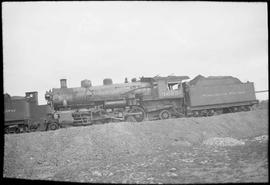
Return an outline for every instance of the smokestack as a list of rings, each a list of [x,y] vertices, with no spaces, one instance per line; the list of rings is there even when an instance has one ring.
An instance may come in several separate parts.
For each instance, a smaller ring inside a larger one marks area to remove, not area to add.
[[[60,87],[63,88],[67,88],[67,80],[65,79],[60,79]]]

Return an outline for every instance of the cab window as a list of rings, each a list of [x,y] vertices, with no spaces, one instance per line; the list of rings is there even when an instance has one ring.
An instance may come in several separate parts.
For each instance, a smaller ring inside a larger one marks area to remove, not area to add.
[[[180,90],[181,88],[181,83],[168,83],[168,90]]]

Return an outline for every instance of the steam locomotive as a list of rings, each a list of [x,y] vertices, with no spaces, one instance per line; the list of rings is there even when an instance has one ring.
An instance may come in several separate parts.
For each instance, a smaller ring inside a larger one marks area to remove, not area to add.
[[[103,80],[103,85],[93,86],[90,80],[83,80],[80,87],[68,88],[66,79],[60,79],[60,88],[53,88],[45,93],[45,98],[47,101],[47,106],[51,108],[53,113],[44,110],[44,114],[49,115],[50,119],[46,118],[43,122],[45,130],[53,130],[60,127],[99,124],[120,121],[133,121],[140,122],[145,120],[168,119],[174,117],[185,117],[210,116],[218,114],[250,110],[253,105],[259,103],[255,96],[254,85],[252,82],[243,83],[238,79],[231,76],[214,76],[206,77],[199,75],[193,79],[188,81],[189,76],[143,77],[138,80],[134,79],[130,82],[126,81],[123,83],[113,84],[112,80],[108,78]]]

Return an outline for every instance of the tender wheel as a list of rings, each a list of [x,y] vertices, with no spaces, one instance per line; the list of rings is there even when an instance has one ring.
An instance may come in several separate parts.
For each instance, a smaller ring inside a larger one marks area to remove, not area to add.
[[[139,122],[143,121],[145,117],[145,113],[143,108],[136,106],[132,107],[132,108],[130,112],[133,113],[140,113],[136,115],[134,115],[135,120],[138,122]]]
[[[15,128],[15,133],[18,133],[16,134],[20,133],[20,128],[16,127],[18,128]]]
[[[128,116],[126,119],[127,122],[136,122],[136,120],[134,116]]]
[[[251,110],[250,106],[246,106],[245,109],[245,111],[250,111]]]
[[[10,132],[10,131],[9,127],[6,127],[5,130],[5,134],[9,134]]]
[[[215,112],[212,108],[212,110],[208,110],[207,115],[208,116],[212,116],[216,113]]]
[[[94,124],[102,124],[104,123],[100,120],[96,121],[95,120]]]
[[[162,120],[171,118],[171,114],[168,110],[164,110],[159,113],[159,118]]]
[[[214,110],[214,112],[213,116],[217,116],[218,115],[223,114],[223,110],[219,109],[221,110]]]
[[[29,130],[28,125],[24,125],[23,130],[23,132],[29,132]]]
[[[199,117],[199,111],[193,111],[192,114],[193,117]]]
[[[48,130],[57,130],[59,127],[57,123],[49,123],[48,128]]]
[[[30,125],[30,131],[35,131],[36,129],[37,128],[33,125]]]

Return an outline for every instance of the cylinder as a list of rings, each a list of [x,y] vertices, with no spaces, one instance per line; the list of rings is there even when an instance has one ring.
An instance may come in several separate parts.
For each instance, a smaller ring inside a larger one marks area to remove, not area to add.
[[[103,81],[103,85],[112,85],[113,84],[112,79],[108,78],[105,78]]]
[[[60,79],[60,87],[63,88],[67,88],[67,80],[65,79]]]
[[[92,84],[90,80],[84,79],[86,80],[82,80],[81,83],[81,87],[86,88],[88,88],[92,86]]]

